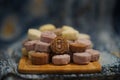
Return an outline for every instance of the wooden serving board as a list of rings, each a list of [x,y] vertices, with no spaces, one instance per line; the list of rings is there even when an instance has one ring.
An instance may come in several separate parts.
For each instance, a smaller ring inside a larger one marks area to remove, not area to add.
[[[34,74],[39,73],[94,73],[102,71],[100,70],[102,69],[100,64],[99,61],[95,62],[91,62],[87,65],[79,65],[71,63],[71,64],[60,66],[55,65],[51,64],[41,65],[32,65],[30,61],[27,57],[22,57],[20,60],[18,67],[18,71],[21,73],[33,73],[31,74],[36,73]]]

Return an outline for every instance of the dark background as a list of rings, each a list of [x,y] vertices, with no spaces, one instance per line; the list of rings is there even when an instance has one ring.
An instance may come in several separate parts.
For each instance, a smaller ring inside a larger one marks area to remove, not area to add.
[[[69,25],[85,33],[90,33],[90,28],[99,29],[103,30],[104,28],[106,29],[111,28],[114,33],[119,37],[120,33],[120,1],[118,0],[49,0],[51,1],[47,0],[0,0],[0,45],[2,45],[1,49],[2,48],[4,48],[18,40],[26,33],[27,33],[28,28],[34,27],[38,28],[39,26],[44,24],[49,23],[56,25],[56,27],[60,27],[63,25]],[[111,25],[108,27],[106,27],[107,24]]]

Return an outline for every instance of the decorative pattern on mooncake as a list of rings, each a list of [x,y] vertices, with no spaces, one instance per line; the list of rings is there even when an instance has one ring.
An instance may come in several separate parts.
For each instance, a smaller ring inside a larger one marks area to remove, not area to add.
[[[58,54],[63,54],[69,51],[69,46],[67,40],[65,39],[61,36],[57,36],[51,43],[51,46],[50,46],[53,53]]]

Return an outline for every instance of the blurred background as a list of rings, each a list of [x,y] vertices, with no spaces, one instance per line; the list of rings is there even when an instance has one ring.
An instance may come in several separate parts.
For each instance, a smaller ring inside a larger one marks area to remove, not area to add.
[[[53,24],[57,27],[61,27],[63,25],[69,25],[73,27],[81,32],[87,33],[91,35],[93,34],[97,34],[96,36],[100,38],[100,40],[104,42],[104,43],[108,42],[111,44],[106,46],[112,50],[112,51],[119,52],[120,48],[115,46],[113,46],[117,44],[119,46],[120,44],[119,40],[120,34],[120,0],[0,0],[0,49],[4,49],[6,48],[17,41],[23,36],[27,33],[28,28],[35,27],[33,28],[37,28],[41,25],[49,23]],[[117,38],[115,42],[111,41],[111,40],[114,33],[115,38]]]

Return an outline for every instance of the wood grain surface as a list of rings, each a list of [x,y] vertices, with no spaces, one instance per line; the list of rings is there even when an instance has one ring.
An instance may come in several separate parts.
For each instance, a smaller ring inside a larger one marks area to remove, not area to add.
[[[41,65],[32,65],[30,61],[27,57],[22,57],[20,60],[18,67],[18,71],[21,73],[29,73],[33,74],[33,73],[37,74],[42,73],[93,73],[100,72],[102,68],[101,67],[100,63],[98,61],[96,62],[91,62],[87,65],[79,65],[71,63],[67,65],[64,65],[60,66],[51,64]]]

